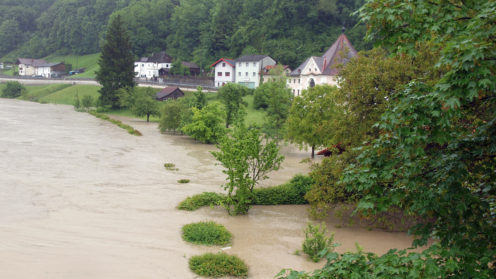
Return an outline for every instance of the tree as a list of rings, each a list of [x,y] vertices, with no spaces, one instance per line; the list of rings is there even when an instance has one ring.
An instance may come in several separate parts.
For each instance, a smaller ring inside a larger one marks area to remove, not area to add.
[[[286,135],[286,139],[295,144],[301,149],[306,149],[311,146],[311,158],[314,159],[314,151],[316,147],[326,147],[332,137],[328,132],[330,129],[326,127],[332,124],[340,114],[344,114],[344,110],[337,102],[338,88],[328,85],[317,85],[314,87],[303,91],[301,96],[295,96],[293,102],[287,121],[288,127],[288,132]]]
[[[195,107],[200,110],[207,105],[207,99],[206,95],[202,90],[204,89],[200,86],[198,86],[197,89],[198,90],[194,92],[195,98]]]
[[[189,76],[190,74],[189,67],[186,66],[181,63],[183,62],[179,59],[174,59],[173,64],[172,62],[171,67],[170,74],[174,75]]]
[[[226,114],[226,128],[229,128],[229,125],[237,121],[244,116],[244,107],[248,104],[241,99],[246,95],[247,89],[246,87],[236,84],[232,83],[228,83],[220,89],[218,93],[222,103],[224,106]]]
[[[14,19],[10,20],[6,20],[1,23],[0,28],[0,40],[3,44],[0,44],[0,54],[2,56],[15,49],[22,39],[22,33],[19,29],[19,23]]]
[[[260,181],[268,178],[267,174],[271,171],[278,171],[285,157],[277,155],[280,149],[274,141],[270,141],[266,136],[264,137],[258,129],[253,129],[249,130],[240,122],[228,135],[222,138],[217,146],[220,151],[210,151],[214,156],[222,165],[227,170],[222,170],[227,176],[228,183],[222,187],[229,191],[224,205],[230,215],[246,214],[250,207],[253,189]]]
[[[286,80],[284,79],[276,81],[268,82],[268,96],[267,100],[268,106],[266,110],[266,121],[264,125],[265,130],[271,137],[277,141],[279,141],[283,138],[285,125],[291,107],[293,95],[288,87],[287,89]]]
[[[358,158],[358,162],[349,166],[341,181],[349,189],[355,190],[362,194],[357,210],[367,216],[380,214],[395,207],[404,211],[407,216],[416,216],[429,221],[420,222],[411,228],[408,233],[414,236],[413,247],[426,246],[429,238],[437,239],[435,243],[422,253],[393,250],[381,256],[370,254],[339,255],[333,252],[327,256],[329,261],[323,269],[315,271],[313,278],[332,277],[348,278],[358,273],[364,278],[494,278],[496,274],[494,267],[496,254],[496,173],[496,147],[496,63],[494,38],[496,1],[401,1],[384,5],[384,1],[370,0],[359,11],[360,15],[370,28],[369,35],[379,37],[377,44],[391,50],[394,55],[418,55],[416,44],[430,42],[432,50],[441,49],[438,65],[449,69],[434,85],[430,85],[421,79],[410,81],[403,89],[392,97],[390,108],[382,116],[378,125],[382,135],[369,146],[362,146],[363,152]]]
[[[23,91],[26,91],[26,89],[23,85],[16,81],[7,81],[6,83],[6,87],[2,90],[2,94],[1,97],[4,98],[16,98],[21,96]]]
[[[222,124],[224,122],[225,114],[224,110],[222,110],[219,103],[215,103],[208,105],[201,110],[197,109],[196,107],[192,107],[191,110],[193,114],[192,118],[191,123],[184,126],[181,130],[192,137],[205,143],[215,143],[219,141],[225,134],[225,129]]]
[[[90,95],[87,94],[83,95],[81,102],[82,107],[86,109],[88,111],[92,106],[93,108],[93,97]]]
[[[134,87],[135,84],[134,79],[135,74],[134,69],[134,55],[131,53],[132,47],[129,36],[123,25],[119,14],[117,17],[113,18],[107,30],[106,36],[106,40],[103,46],[99,62],[100,69],[95,72],[96,76],[95,78],[103,87],[99,90],[101,105],[109,105],[115,108],[119,106],[119,99],[117,95],[117,89],[128,87]]]
[[[119,95],[118,95],[122,105],[130,108],[133,115],[140,117],[146,116],[148,123],[150,116],[160,116],[160,103],[155,99],[156,94],[154,90],[150,87],[142,88],[134,87],[129,88],[124,88],[119,90]]]
[[[160,131],[163,132],[167,130],[173,130],[174,132],[181,127],[182,113],[185,108],[183,104],[178,100],[167,100],[162,108],[162,111],[159,126]]]

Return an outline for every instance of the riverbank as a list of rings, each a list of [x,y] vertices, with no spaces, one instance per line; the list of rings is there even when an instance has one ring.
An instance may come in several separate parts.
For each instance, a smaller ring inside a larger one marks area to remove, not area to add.
[[[227,253],[236,254],[248,263],[250,278],[273,278],[283,267],[309,271],[323,266],[324,260],[317,264],[307,261],[305,255],[297,256],[292,253],[300,247],[304,236],[302,230],[308,220],[307,206],[254,206],[246,216],[230,216],[220,207],[205,207],[193,212],[176,210],[177,204],[185,198],[204,191],[223,192],[219,185],[225,183],[225,176],[209,151],[216,150],[215,146],[203,144],[186,136],[159,133],[156,124],[139,119],[118,116],[112,117],[142,132],[143,137],[136,137],[112,124],[85,113],[76,112],[71,107],[6,99],[0,99],[0,121],[3,131],[0,137],[0,215],[0,269],[5,278],[196,278],[188,267],[188,257],[202,253],[219,251],[217,247],[206,247],[188,244],[181,239],[180,230],[182,225],[197,221],[212,220],[224,225],[234,236],[232,248]],[[377,230],[369,231],[359,226],[335,228],[341,222],[332,216],[324,220],[329,230],[336,232],[335,242],[343,244],[336,250],[342,252],[353,249],[356,241],[366,250],[381,254],[392,248],[407,248],[413,240],[404,233],[390,233]],[[286,158],[281,171],[268,174],[271,178],[263,182],[263,186],[279,185],[296,174],[309,172],[308,165],[298,163],[311,154],[286,145],[281,152]],[[175,163],[179,171],[166,171],[163,163]],[[180,179],[191,179],[189,184],[176,183]]]

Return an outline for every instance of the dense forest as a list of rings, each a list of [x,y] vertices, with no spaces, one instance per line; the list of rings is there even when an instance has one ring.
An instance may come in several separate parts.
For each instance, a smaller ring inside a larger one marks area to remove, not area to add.
[[[74,54],[82,55],[99,52],[104,40],[105,33],[109,19],[120,13],[130,33],[136,58],[149,55],[154,52],[166,51],[173,57],[194,62],[206,66],[222,57],[235,58],[245,54],[269,54],[279,62],[295,67],[309,56],[322,54],[340,34],[344,21],[347,28],[346,34],[357,50],[370,49],[372,44],[364,42],[365,26],[361,25],[357,26],[358,18],[350,14],[363,4],[364,0],[0,0],[0,57],[8,62],[20,56],[39,58],[55,53],[59,55]]]

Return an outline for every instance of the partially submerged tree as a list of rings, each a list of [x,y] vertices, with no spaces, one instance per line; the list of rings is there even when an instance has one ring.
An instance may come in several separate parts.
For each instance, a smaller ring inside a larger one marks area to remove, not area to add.
[[[275,142],[262,135],[258,129],[253,129],[249,130],[240,122],[228,135],[222,138],[217,146],[220,151],[213,151],[211,152],[217,160],[221,162],[222,166],[227,169],[222,171],[228,176],[228,183],[222,187],[229,191],[224,205],[230,215],[246,214],[250,207],[253,189],[260,181],[268,178],[267,174],[272,171],[278,171],[285,157],[277,155],[280,149]]]
[[[198,86],[197,89],[198,90],[194,92],[195,100],[195,107],[200,110],[207,105],[207,99],[206,95],[202,90],[204,89],[200,86]]]
[[[190,124],[185,125],[181,130],[188,135],[192,137],[205,143],[215,143],[219,141],[225,134],[225,129],[222,124],[224,121],[225,113],[222,109],[220,103],[216,103],[208,105],[201,110],[197,109],[196,107],[192,107],[191,110],[193,114]]]
[[[286,80],[284,79],[277,81],[267,82],[268,88],[267,102],[268,106],[266,110],[266,120],[264,126],[264,131],[271,136],[274,140],[279,141],[284,138],[286,120],[289,114],[292,103],[293,94],[289,88],[287,88]]]
[[[103,86],[99,91],[100,95],[100,101],[102,105],[109,105],[113,107],[119,107],[119,98],[117,95],[117,91],[122,88],[129,87],[134,87],[135,84],[134,79],[135,75],[134,68],[134,56],[132,53],[132,45],[128,34],[121,19],[120,14],[111,21],[107,31],[99,62],[100,69],[95,72],[95,80]]]
[[[160,103],[156,99],[156,94],[151,87],[142,88],[136,87],[129,88],[124,88],[119,90],[119,97],[122,105],[130,108],[133,115],[140,117],[146,116],[148,123],[150,116],[160,116]]]
[[[243,96],[245,96],[247,92],[247,88],[238,84],[232,83],[228,83],[220,89],[218,93],[222,103],[224,106],[226,114],[226,128],[229,128],[229,125],[235,122],[239,121],[239,117],[244,117],[244,109],[247,104],[243,100]]]
[[[182,102],[178,100],[167,100],[162,108],[161,116],[159,126],[160,131],[163,132],[167,130],[173,130],[174,132],[181,127],[181,123],[183,112],[185,108]]]

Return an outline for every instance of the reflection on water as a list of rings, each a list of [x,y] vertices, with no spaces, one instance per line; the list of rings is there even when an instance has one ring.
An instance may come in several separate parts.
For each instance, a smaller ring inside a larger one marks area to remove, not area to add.
[[[291,268],[309,271],[323,266],[324,262],[316,264],[307,261],[305,256],[291,255],[300,246],[303,239],[302,229],[308,220],[307,206],[254,206],[246,216],[229,217],[221,207],[202,208],[194,212],[178,211],[175,207],[183,198],[205,191],[223,191],[220,187],[226,180],[209,151],[215,150],[215,146],[202,144],[186,136],[159,133],[156,123],[147,123],[138,119],[115,117],[141,131],[144,137],[131,136],[123,129],[85,113],[77,113],[68,106],[44,105],[21,101],[0,99],[0,240],[0,278],[196,278],[188,269],[188,257],[207,251],[217,251],[219,247],[205,247],[188,244],[181,240],[180,229],[183,224],[204,220],[213,220],[224,224],[234,235],[232,249],[227,253],[236,253],[250,265],[250,278],[271,278],[283,268]],[[337,231],[335,240],[343,244],[338,251],[350,250],[357,240],[368,251],[383,253],[394,247],[402,248],[411,245],[411,238],[399,233],[369,232],[359,226],[334,229],[339,222],[331,217],[326,220],[328,229]],[[276,185],[284,182],[295,174],[308,172],[308,166],[298,163],[309,156],[309,152],[301,152],[290,145],[281,150],[286,157],[283,170],[269,174],[271,178],[263,182],[262,186]],[[166,171],[163,163],[174,163],[180,171]],[[181,178],[191,179],[189,184],[176,183]]]

